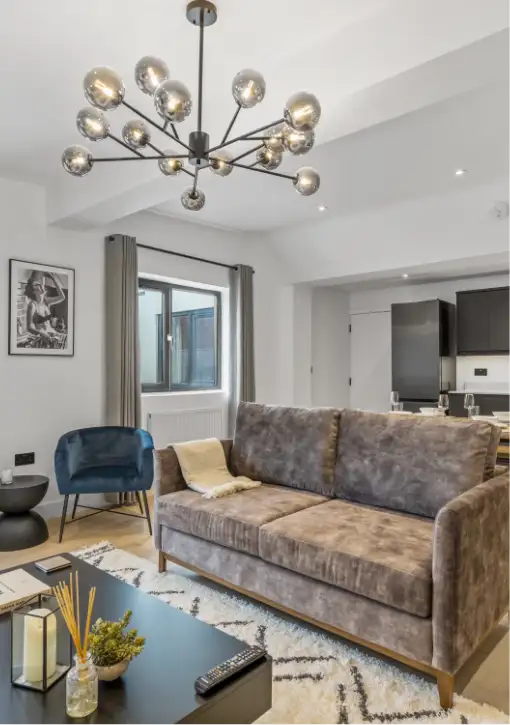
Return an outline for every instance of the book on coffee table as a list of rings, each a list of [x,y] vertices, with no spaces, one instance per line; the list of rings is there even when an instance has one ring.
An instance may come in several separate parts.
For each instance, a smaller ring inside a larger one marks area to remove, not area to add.
[[[0,574],[0,615],[10,611],[15,607],[20,605],[39,594],[51,593],[51,587],[46,583],[42,582],[21,568],[6,573]]]

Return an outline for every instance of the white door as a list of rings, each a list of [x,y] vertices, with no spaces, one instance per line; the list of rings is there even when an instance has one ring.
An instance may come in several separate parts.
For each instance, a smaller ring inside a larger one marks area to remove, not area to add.
[[[377,412],[388,412],[391,389],[391,315],[390,311],[377,312],[354,314],[350,316],[351,330],[351,373],[350,404],[351,408]]]

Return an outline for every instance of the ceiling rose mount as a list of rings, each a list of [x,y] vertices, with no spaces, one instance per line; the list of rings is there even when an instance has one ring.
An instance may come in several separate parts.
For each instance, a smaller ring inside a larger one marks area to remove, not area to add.
[[[82,177],[89,173],[97,162],[157,161],[160,171],[166,176],[176,176],[183,173],[193,178],[192,186],[183,191],[180,202],[187,210],[198,211],[205,205],[205,194],[198,188],[199,172],[208,167],[214,175],[225,177],[238,168],[291,180],[297,192],[304,196],[314,194],[320,187],[319,173],[310,167],[301,167],[294,175],[277,172],[285,150],[296,157],[305,154],[313,147],[315,138],[314,130],[321,116],[320,102],[311,92],[299,92],[290,97],[284,107],[282,117],[251,131],[232,138],[230,133],[242,109],[251,109],[265,98],[266,86],[264,78],[255,70],[245,69],[236,74],[232,83],[232,94],[237,107],[220,143],[211,146],[209,135],[202,127],[204,60],[204,30],[216,23],[218,15],[216,5],[209,0],[193,0],[187,4],[186,17],[199,31],[197,114],[196,129],[189,134],[187,144],[180,136],[176,127],[191,115],[193,104],[191,93],[184,84],[171,78],[167,64],[153,56],[143,56],[135,66],[135,81],[142,92],[153,97],[155,109],[163,123],[154,121],[125,100],[125,88],[121,78],[113,69],[103,66],[94,68],[86,74],[83,83],[85,96],[91,105],[80,110],[75,121],[79,132],[90,141],[97,142],[108,138],[129,151],[130,155],[113,157],[93,156],[87,148],[77,145],[67,147],[62,156],[63,168],[73,176]],[[106,113],[122,105],[137,116],[123,125],[121,137],[113,135]],[[177,153],[175,149],[163,150],[152,142],[153,128],[181,147],[183,153]],[[257,144],[234,157],[226,148],[239,141]],[[183,167],[186,159],[194,170]]]

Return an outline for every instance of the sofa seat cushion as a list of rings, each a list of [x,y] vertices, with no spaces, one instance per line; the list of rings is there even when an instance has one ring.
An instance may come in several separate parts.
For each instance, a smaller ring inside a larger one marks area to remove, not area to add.
[[[246,490],[229,496],[215,499],[208,499],[189,489],[163,495],[157,499],[158,522],[169,527],[213,542],[258,556],[260,526],[281,517],[324,502],[327,498],[311,493],[298,491],[278,486],[264,485],[258,488]]]
[[[235,432],[231,454],[231,471],[238,476],[244,476],[270,484],[279,484],[332,497],[334,493],[332,485],[336,458],[336,451],[340,411],[330,408],[309,409],[241,402],[237,411]]]
[[[419,416],[403,416],[347,410],[341,416],[337,459],[334,482],[335,496],[364,504],[412,513],[433,518],[446,503],[483,481],[493,428],[488,422]]]
[[[421,617],[431,616],[433,521],[336,500],[324,503],[264,525],[260,529],[259,554],[262,559],[311,578],[325,582]]]

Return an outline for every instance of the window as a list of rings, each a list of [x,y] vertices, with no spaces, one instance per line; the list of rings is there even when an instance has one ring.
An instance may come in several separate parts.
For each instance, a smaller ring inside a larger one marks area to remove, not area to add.
[[[219,292],[180,286],[148,279],[139,279],[139,314],[141,383],[143,392],[159,392],[215,389],[220,387],[220,336],[221,298]]]

